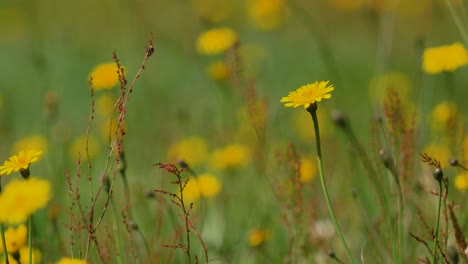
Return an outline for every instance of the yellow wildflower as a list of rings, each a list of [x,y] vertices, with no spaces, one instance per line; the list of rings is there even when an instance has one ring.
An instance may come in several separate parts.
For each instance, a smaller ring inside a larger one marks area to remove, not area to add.
[[[88,263],[84,260],[68,258],[69,257],[63,257],[55,264],[86,264]]]
[[[227,79],[229,76],[229,70],[225,62],[220,60],[218,61],[213,62],[208,66],[207,71],[207,73],[210,78],[217,81],[221,81]]]
[[[263,243],[271,238],[271,232],[267,230],[261,229],[253,229],[255,230],[251,230],[248,237],[248,242],[251,247],[258,247],[262,245]]]
[[[331,98],[331,94],[329,93],[335,89],[332,85],[328,85],[329,81],[319,81],[321,82],[316,81],[315,83],[302,86],[296,90],[289,93],[288,96],[281,98],[280,102],[284,102],[286,107],[293,107],[295,108],[299,106],[304,106],[304,108],[308,108],[311,105],[321,101],[323,99],[327,99]]]
[[[43,150],[41,151],[46,152],[48,147],[47,139],[44,136],[40,135],[33,135],[31,136],[25,137],[19,140],[14,144],[13,151],[14,153],[18,153],[23,150],[27,150],[38,149]]]
[[[236,32],[229,28],[225,27],[221,27],[206,31],[200,34],[196,42],[197,51],[201,54],[206,55],[215,55],[223,53],[234,45],[238,41],[238,37]]]
[[[455,188],[461,191],[464,191],[468,189],[468,174],[466,173],[461,173],[456,176],[454,182]]]
[[[317,162],[315,161],[311,158],[301,158],[300,163],[299,171],[300,175],[300,181],[303,183],[309,182],[315,178],[317,171]]]
[[[197,176],[197,184],[199,188],[200,194],[205,197],[213,197],[217,195],[220,191],[222,187],[222,183],[220,182],[218,178],[213,175],[206,173]]]
[[[186,162],[190,166],[195,166],[203,162],[206,158],[207,150],[207,146],[205,140],[199,137],[192,137],[183,140],[171,146],[168,152],[167,158],[169,162],[177,162],[178,160],[182,160]]]
[[[22,170],[28,170],[30,164],[36,162],[38,159],[43,153],[43,152],[38,150],[32,149],[33,150],[21,151],[18,154],[11,157],[6,161],[4,163],[0,168],[0,175],[8,174]]]
[[[8,256],[9,264],[18,264],[18,262],[12,255],[8,254]],[[4,255],[3,254],[0,258],[0,263],[6,263],[6,260]]]
[[[30,263],[29,255],[29,247],[24,247],[19,250],[20,255],[20,264],[27,264],[29,263],[36,264],[41,263],[42,258],[42,254],[41,253],[38,249],[34,248],[32,250],[32,260]]]
[[[118,68],[115,62],[110,62],[106,63],[103,63],[96,66],[92,71],[89,76],[93,78],[92,83],[92,87],[96,90],[100,90],[111,89],[115,87],[119,81],[118,76]]]
[[[467,51],[461,43],[457,42],[450,45],[448,45],[430,48],[426,48],[423,55],[423,69],[426,73],[431,74],[436,74],[442,72],[452,72],[459,68],[468,64],[468,55]]]
[[[449,127],[450,123],[454,121],[457,113],[457,105],[453,102],[446,102],[446,101],[438,104],[433,110],[431,116],[431,126],[433,130],[438,131],[444,130]]]
[[[448,162],[450,158],[450,152],[447,146],[443,144],[439,143],[434,143],[429,145],[425,148],[423,152],[427,154],[431,157],[436,159],[436,160],[440,161],[442,168],[446,167],[448,166]]]
[[[247,9],[251,24],[258,29],[267,31],[278,28],[279,26],[283,24],[286,19],[287,15],[287,8],[286,4],[284,0],[250,0],[246,3],[248,4]]]
[[[219,170],[224,169],[238,167],[243,167],[250,163],[251,159],[251,150],[246,146],[238,144],[233,144],[223,148],[215,150],[210,157],[210,164],[211,168]]]
[[[187,183],[182,193],[183,195],[184,202],[187,206],[191,203],[195,202],[196,201],[200,198],[200,191],[196,178],[192,176]]]
[[[291,121],[291,125],[299,138],[305,142],[310,142],[310,140],[315,140],[314,133],[314,128],[311,122],[311,118],[310,114],[305,111],[292,111]],[[319,120],[321,120],[320,129],[320,134],[321,138],[325,138],[329,136],[333,133],[334,129],[332,122],[326,111],[318,111],[317,114]]]
[[[5,231],[5,236],[7,252],[10,253],[14,253],[18,252],[20,248],[24,246],[26,244],[27,234],[27,229],[25,225],[20,225],[16,228],[10,227]],[[3,253],[3,244],[0,238],[0,253]]]
[[[110,116],[114,109],[114,104],[116,103],[116,99],[114,95],[110,94],[105,94],[100,96],[99,96],[96,101],[96,112],[100,115],[106,117]]]
[[[87,157],[89,154],[89,158],[92,159],[96,157],[99,153],[100,151],[100,147],[99,142],[95,137],[90,135],[88,139],[85,134],[76,138],[72,143],[70,149],[70,155],[71,159],[76,160],[80,155],[81,160],[85,160]],[[88,141],[88,153],[86,151],[86,145]]]
[[[48,181],[32,177],[27,180],[19,180],[15,179],[10,182],[0,196],[0,222],[11,224],[16,224],[24,222],[27,218],[38,210],[46,206],[51,197],[51,187]]]

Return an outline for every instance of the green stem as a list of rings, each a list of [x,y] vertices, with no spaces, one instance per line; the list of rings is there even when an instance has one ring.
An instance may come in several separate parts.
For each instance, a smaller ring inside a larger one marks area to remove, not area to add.
[[[307,109],[312,117],[314,125],[317,147],[317,156],[321,185],[324,196],[331,218],[336,230],[339,237],[348,257],[349,261],[354,264],[355,262],[351,254],[343,235],[339,226],[331,203],[326,185],[323,169],[322,161],[321,146],[318,121],[316,113],[316,105],[312,105]]]
[[[29,264],[32,264],[32,215],[30,215],[28,221],[28,236],[29,254]]]
[[[437,255],[438,257],[437,251],[437,247],[439,234],[438,229],[439,231],[440,217],[441,208],[442,200],[442,184],[440,180],[439,183],[439,197],[438,208],[436,225],[435,230],[435,236],[433,246],[433,255],[432,264],[436,264],[437,262]]]

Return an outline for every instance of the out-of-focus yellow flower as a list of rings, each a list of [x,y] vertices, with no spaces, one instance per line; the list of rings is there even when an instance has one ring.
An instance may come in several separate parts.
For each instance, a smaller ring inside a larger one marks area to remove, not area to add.
[[[84,260],[76,259],[76,258],[74,259],[66,257],[62,257],[56,264],[86,264],[88,263]]]
[[[398,95],[401,102],[406,103],[411,96],[411,83],[407,76],[402,73],[398,72],[390,72],[377,76],[370,81],[369,86],[369,95],[373,102],[377,104],[381,104],[384,100],[388,94],[389,90],[395,91]]]
[[[115,87],[119,81],[118,74],[118,68],[115,62],[110,62],[104,63],[98,65],[91,71],[90,75],[93,79],[92,83],[92,87],[96,90],[102,90],[111,89]]]
[[[215,150],[210,157],[210,165],[212,169],[220,170],[230,168],[243,167],[250,163],[251,159],[251,150],[246,146],[238,144],[232,144],[220,149]]]
[[[215,61],[210,64],[207,69],[207,73],[210,78],[216,81],[220,81],[225,80],[229,77],[229,70],[225,62],[221,60],[217,61]]]
[[[221,1],[217,0],[192,0],[193,7],[197,15],[204,20],[213,23],[218,23],[224,20],[229,17],[234,9],[234,5],[235,1],[231,0],[225,0]]]
[[[271,231],[263,229],[254,229],[249,232],[248,241],[249,245],[252,247],[258,247],[262,245],[264,243],[271,238]]]
[[[222,188],[222,184],[219,180],[218,178],[211,174],[205,173],[197,176],[197,182],[199,189],[201,195],[205,197],[213,197],[217,195],[221,190]]]
[[[8,256],[9,264],[18,264],[18,262],[12,255],[8,254]],[[0,263],[6,263],[6,259],[4,255],[3,254],[0,258]]]
[[[3,165],[1,166],[0,167],[0,175],[4,175],[5,174],[9,175],[13,172],[17,172],[19,171],[26,170],[29,168],[30,164],[36,162],[43,153],[42,151],[34,149],[30,149],[26,151],[21,151],[16,155],[10,157],[9,160],[5,161]]]
[[[300,161],[299,174],[300,172],[300,180],[303,184],[304,183],[308,182],[314,179],[317,173],[317,162],[312,159],[313,158],[307,157],[309,158],[301,158]]]
[[[110,116],[113,111],[116,100],[115,96],[111,94],[103,94],[98,97],[96,101],[96,112],[100,115],[106,117]]]
[[[5,231],[5,236],[7,252],[10,253],[14,253],[18,252],[20,248],[24,246],[26,244],[27,234],[27,229],[25,225],[20,225],[16,228],[10,227]],[[0,241],[0,253],[3,253],[3,244],[1,238]]]
[[[454,182],[455,188],[461,191],[464,191],[468,189],[468,174],[466,173],[461,173],[456,176]]]
[[[200,189],[198,185],[197,180],[196,178],[192,176],[187,183],[182,193],[183,195],[183,199],[186,205],[187,205],[198,200],[199,199],[201,195],[200,193]]]
[[[439,161],[440,161],[442,168],[446,167],[448,166],[448,162],[451,156],[448,148],[446,145],[439,143],[434,143],[429,145],[425,148],[424,153],[428,154],[430,157],[434,158]]]
[[[436,74],[442,72],[452,72],[459,68],[468,64],[468,55],[467,51],[461,43],[457,42],[450,45],[448,45],[430,48],[425,48],[423,55],[423,69],[426,73],[431,74]]]
[[[0,42],[12,42],[20,40],[24,36],[26,35],[28,27],[27,26],[27,16],[24,11],[18,8],[14,7],[7,7],[9,8],[0,9]]]
[[[88,139],[86,135],[84,135],[76,138],[72,143],[70,147],[70,156],[72,160],[77,160],[79,156],[81,160],[85,160],[87,157],[88,154],[91,160],[92,159],[96,157],[99,153],[101,149],[100,146],[99,142],[94,136],[90,135]],[[88,141],[88,151],[86,151],[86,145]]]
[[[13,151],[14,153],[18,153],[23,150],[26,150],[39,149],[46,153],[48,146],[48,145],[47,141],[45,137],[41,135],[34,135],[26,137],[25,137],[19,140],[14,144]]]
[[[311,122],[311,117],[309,113],[305,111],[293,111],[291,119],[291,125],[299,138],[300,139],[305,142],[310,142],[311,140],[315,141],[314,133],[315,134],[313,125]],[[334,128],[326,111],[317,111],[317,116],[320,121],[320,134],[321,138],[325,138],[329,136],[333,133]]]
[[[238,40],[238,36],[236,32],[230,28],[224,27],[216,28],[201,33],[198,37],[196,44],[197,50],[200,54],[207,55],[215,55],[223,53],[234,45]]]
[[[182,160],[186,162],[190,166],[195,166],[205,161],[207,153],[207,146],[205,140],[199,137],[192,137],[180,141],[170,147],[168,152],[167,159],[170,162],[177,162],[178,160]]]
[[[29,254],[29,247],[24,247],[20,249],[20,264],[29,264],[27,263],[37,264],[41,263],[42,259],[42,255],[40,251],[38,249],[34,248],[32,250],[32,260],[30,263]]]
[[[431,114],[431,126],[434,131],[442,131],[448,128],[449,128],[450,122],[452,122],[455,120],[457,112],[457,105],[453,102],[449,102],[445,101],[438,104],[433,110]]]
[[[319,102],[323,99],[327,99],[331,98],[330,92],[334,90],[333,85],[328,85],[329,81],[319,81],[321,82],[316,81],[315,83],[304,85],[294,91],[290,92],[287,96],[283,98],[279,101],[285,103],[285,107],[293,107],[295,108],[299,106],[304,106],[304,108],[307,108],[314,103]]]
[[[286,4],[284,0],[248,0],[247,5],[247,12],[250,19],[251,24],[256,28],[267,31],[278,28],[280,26],[284,23],[286,19],[288,14],[288,10]]]
[[[24,222],[27,218],[38,210],[45,207],[52,196],[50,183],[48,181],[32,177],[27,180],[22,180],[14,179],[8,184],[0,197],[0,222],[11,224],[18,224]]]

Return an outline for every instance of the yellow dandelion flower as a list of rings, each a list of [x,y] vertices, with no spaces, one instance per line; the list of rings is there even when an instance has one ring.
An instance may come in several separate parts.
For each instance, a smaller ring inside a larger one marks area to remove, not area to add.
[[[18,153],[23,150],[27,150],[38,149],[43,150],[41,151],[46,152],[48,147],[47,139],[44,136],[40,135],[34,135],[26,137],[25,137],[19,140],[15,143],[13,147],[13,151],[14,153]]]
[[[37,264],[41,263],[42,259],[42,255],[40,251],[38,249],[34,248],[32,250],[32,260],[30,263],[29,254],[29,247],[24,247],[19,250],[20,257],[20,264],[26,264],[28,263]]]
[[[457,105],[453,102],[446,102],[446,101],[438,104],[433,110],[431,114],[431,126],[434,131],[439,131],[444,130],[449,127],[450,122],[453,122],[456,116],[457,112]]]
[[[20,248],[26,245],[27,233],[27,229],[25,225],[20,225],[16,228],[10,227],[5,231],[5,236],[7,252],[10,253],[14,253],[18,252]],[[3,253],[3,244],[1,238],[0,241],[0,253]]]
[[[55,264],[86,264],[88,263],[84,260],[68,258],[69,257],[63,257]]]
[[[252,247],[258,247],[260,246],[264,243],[271,238],[271,233],[269,230],[259,229],[254,229],[249,232],[248,241],[249,245]]]
[[[468,189],[468,175],[467,173],[463,173],[456,176],[454,182],[455,188],[461,191],[464,191]]]
[[[77,160],[80,155],[82,161],[83,160],[86,159],[87,155],[86,150],[86,144],[88,141],[88,154],[90,159],[94,159],[99,153],[101,149],[99,142],[95,137],[90,135],[88,139],[85,134],[76,138],[72,143],[70,147],[70,156],[72,160]]]
[[[12,255],[8,254],[8,256],[9,264],[18,264],[18,262]],[[6,263],[6,259],[4,255],[3,254],[0,258],[0,263]]]
[[[222,185],[218,178],[213,175],[207,173],[198,175],[197,180],[197,184],[201,195],[205,197],[213,197],[215,196],[221,191]]]
[[[0,222],[11,224],[16,224],[24,222],[27,218],[38,210],[45,207],[51,198],[51,187],[48,181],[32,177],[27,180],[20,180],[14,179],[8,184],[0,196]]]
[[[177,162],[178,160],[182,160],[186,162],[190,166],[195,166],[200,164],[205,161],[207,153],[207,146],[205,140],[199,137],[192,137],[183,140],[175,144],[170,147],[168,152],[167,159],[170,162]]]
[[[220,54],[224,52],[230,48],[237,42],[238,38],[237,33],[233,30],[229,28],[225,27],[220,27],[222,28],[217,28],[206,31],[200,34],[196,42],[197,51],[201,54],[206,55],[215,55]]]
[[[42,151],[32,149],[30,150],[24,151],[20,151],[18,154],[11,157],[6,161],[4,163],[0,168],[0,175],[4,175],[5,174],[9,175],[13,172],[17,172],[21,170],[26,170],[29,168],[30,164],[36,162],[43,153]]]
[[[199,187],[197,181],[198,180],[194,177],[191,177],[187,183],[183,191],[183,197],[185,205],[187,205],[188,207],[189,204],[194,202],[198,200],[200,197],[201,196]]]
[[[96,101],[96,112],[101,116],[107,117],[110,116],[114,109],[114,105],[116,101],[116,99],[114,95],[110,94],[105,94],[100,96],[99,96]]]
[[[314,83],[302,86],[296,90],[289,93],[288,96],[281,98],[280,102],[284,102],[286,107],[293,107],[295,108],[299,106],[304,106],[304,108],[308,108],[311,105],[321,101],[323,99],[327,99],[331,98],[331,94],[329,93],[335,89],[332,85],[328,85],[329,81],[318,81]]]
[[[232,144],[220,149],[215,150],[210,156],[210,164],[211,168],[218,170],[226,169],[230,168],[243,167],[249,164],[251,160],[251,150],[246,146],[239,144]]]
[[[309,182],[315,178],[317,171],[317,162],[315,161],[311,158],[301,158],[300,163],[299,171],[300,175],[300,181],[303,183]]]
[[[247,12],[251,23],[255,28],[266,31],[270,30],[275,29],[282,25],[286,19],[288,13],[286,4],[284,0],[249,0],[247,3]]]
[[[450,45],[448,45],[430,48],[425,48],[423,55],[423,69],[426,73],[431,74],[436,74],[442,72],[452,72],[459,68],[468,64],[468,53],[464,46],[461,43],[457,42]]]
[[[229,77],[229,70],[225,62],[220,60],[218,61],[213,62],[208,66],[207,71],[207,73],[210,78],[216,81],[220,81],[225,80]]]
[[[447,145],[440,143],[432,143],[425,148],[423,152],[427,154],[431,157],[436,159],[436,160],[440,161],[442,168],[446,167],[448,166],[448,162],[450,158],[450,152],[447,146]]]
[[[115,87],[119,81],[118,76],[118,68],[115,62],[107,62],[109,63],[104,63],[97,65],[91,72],[89,76],[93,78],[92,85],[95,90],[100,90],[111,89]]]

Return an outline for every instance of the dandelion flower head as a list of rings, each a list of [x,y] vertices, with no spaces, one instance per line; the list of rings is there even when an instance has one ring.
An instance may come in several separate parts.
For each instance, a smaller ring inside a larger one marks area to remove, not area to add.
[[[456,176],[454,182],[455,187],[457,190],[464,191],[468,189],[468,174],[466,173],[461,173]]]
[[[448,166],[448,161],[450,158],[450,152],[446,144],[440,143],[432,143],[427,146],[426,147],[423,152],[434,158],[439,161],[440,161],[442,168]]]
[[[464,46],[461,43],[457,42],[450,45],[448,45],[430,48],[425,48],[423,55],[423,69],[426,73],[431,74],[435,74],[443,72],[452,72],[459,68],[468,64],[468,53]]]
[[[107,117],[111,115],[114,109],[114,107],[116,100],[115,96],[111,94],[105,94],[99,96],[96,101],[96,111],[100,116]]]
[[[215,28],[204,32],[200,34],[196,42],[196,47],[198,52],[203,55],[215,55],[223,53],[230,48],[237,42],[238,38],[237,33],[233,30],[229,28],[225,27],[221,27],[219,28]]]
[[[251,159],[251,150],[246,146],[239,144],[233,144],[216,150],[211,154],[210,159],[210,164],[211,168],[219,170],[226,169],[230,168],[243,167],[250,163]]]
[[[182,160],[186,162],[190,166],[195,166],[205,161],[207,153],[207,145],[204,139],[199,137],[191,137],[182,140],[176,143],[170,147],[167,156],[167,160],[170,162],[177,162],[178,160]]]
[[[92,87],[96,90],[108,90],[114,88],[119,81],[118,72],[119,70],[115,62],[109,62],[107,63],[103,63],[96,66],[90,73],[89,77],[92,77]]]
[[[300,161],[299,174],[300,172],[300,181],[303,183],[309,182],[315,178],[317,171],[317,163],[311,158],[301,158]]]
[[[259,229],[254,229],[249,232],[248,241],[249,245],[252,247],[257,247],[261,245],[266,241],[270,239],[271,235],[271,233],[269,230]]]
[[[438,131],[446,129],[449,126],[450,122],[454,121],[455,118],[457,113],[457,105],[453,102],[449,102],[446,101],[439,103],[433,110],[431,114],[431,126],[433,130]]]
[[[21,264],[25,263],[29,263],[36,264],[42,263],[42,255],[40,251],[36,248],[32,248],[32,260],[30,263],[29,254],[29,247],[22,247],[19,252],[20,258],[20,262]]]
[[[229,77],[229,70],[225,62],[220,60],[218,61],[213,62],[208,66],[207,71],[207,73],[210,78],[216,81],[220,81],[225,80]]]
[[[26,245],[27,233],[27,229],[25,225],[20,225],[15,228],[11,227],[9,227],[5,232],[5,236],[7,252],[10,253],[15,253],[19,251],[22,246]],[[3,244],[1,240],[0,241],[0,253],[3,253]]]
[[[88,263],[84,260],[76,259],[76,258],[74,259],[66,257],[62,257],[56,264],[86,264]]]
[[[286,4],[284,0],[250,0],[246,3],[248,3],[247,9],[251,24],[256,28],[265,31],[272,30],[277,28],[283,24],[287,17],[287,8]]]
[[[200,198],[201,194],[200,195],[200,190],[195,177],[191,177],[185,186],[182,193],[185,204],[187,205],[196,201]]]
[[[38,210],[45,207],[52,196],[50,183],[48,181],[32,177],[27,180],[20,180],[14,179],[8,184],[0,196],[0,222],[11,224],[16,224],[21,223],[27,220],[27,218]]]
[[[28,169],[30,164],[36,162],[43,153],[43,152],[39,150],[32,149],[30,150],[24,151],[20,151],[18,154],[11,157],[6,161],[4,163],[0,168],[0,175],[8,174],[22,170]]]
[[[333,85],[328,85],[329,81],[321,81],[319,82],[317,81],[311,84],[304,85],[294,91],[290,92],[287,97],[284,97],[279,101],[285,103],[285,107],[293,107],[295,108],[299,106],[303,106],[307,109],[311,105],[317,102],[319,102],[323,99],[327,99],[331,98],[330,92],[334,90]]]
[[[213,197],[215,196],[221,191],[222,185],[219,179],[215,176],[211,174],[205,173],[203,174],[198,175],[197,180],[198,187],[201,195],[205,197]]]

